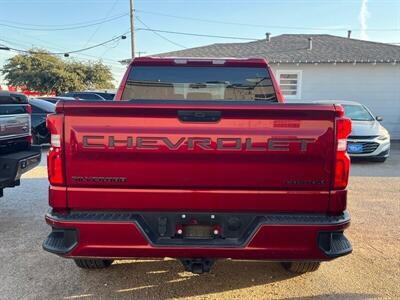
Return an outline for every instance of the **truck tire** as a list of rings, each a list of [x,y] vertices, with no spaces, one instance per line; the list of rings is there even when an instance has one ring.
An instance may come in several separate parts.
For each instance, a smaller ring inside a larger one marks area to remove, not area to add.
[[[109,267],[113,262],[113,260],[92,259],[91,259],[74,259],[75,264],[79,267],[85,269],[101,269]]]
[[[320,266],[321,263],[319,262],[282,262],[282,266],[288,271],[292,273],[303,274],[301,273],[313,272],[317,270]]]

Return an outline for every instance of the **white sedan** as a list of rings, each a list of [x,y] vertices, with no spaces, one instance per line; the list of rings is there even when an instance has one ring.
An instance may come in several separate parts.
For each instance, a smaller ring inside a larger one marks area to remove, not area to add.
[[[374,161],[383,162],[389,157],[390,151],[390,136],[388,132],[380,123],[383,119],[378,116],[374,116],[367,107],[357,102],[336,100],[328,101],[317,101],[317,103],[333,103],[342,105],[345,111],[345,115],[352,120],[352,131],[348,139],[347,153],[352,157],[360,157],[367,158]]]

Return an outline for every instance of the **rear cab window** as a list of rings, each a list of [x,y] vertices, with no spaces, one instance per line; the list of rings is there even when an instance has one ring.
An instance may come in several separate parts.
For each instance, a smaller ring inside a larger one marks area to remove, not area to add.
[[[278,102],[271,78],[266,68],[260,67],[191,66],[145,66],[134,66],[129,74],[121,100],[149,99],[150,100],[229,100],[233,101],[237,100]]]

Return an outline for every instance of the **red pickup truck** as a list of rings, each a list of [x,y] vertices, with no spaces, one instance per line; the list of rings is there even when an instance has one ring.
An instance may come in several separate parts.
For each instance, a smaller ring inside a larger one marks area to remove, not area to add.
[[[264,59],[211,59],[149,58],[134,59],[124,76],[114,102],[93,102],[69,101],[57,103],[56,113],[47,118],[53,144],[48,154],[49,202],[51,209],[45,217],[52,230],[43,245],[45,250],[73,260],[81,268],[102,268],[111,265],[113,259],[174,257],[181,260],[186,270],[196,273],[208,272],[215,259],[224,258],[280,261],[291,272],[315,271],[322,261],[326,261],[351,253],[352,246],[343,233],[351,220],[346,209],[346,190],[349,172],[349,158],[346,152],[346,139],[351,130],[351,121],[345,117],[341,106],[329,104],[283,104],[283,98],[270,67]]]

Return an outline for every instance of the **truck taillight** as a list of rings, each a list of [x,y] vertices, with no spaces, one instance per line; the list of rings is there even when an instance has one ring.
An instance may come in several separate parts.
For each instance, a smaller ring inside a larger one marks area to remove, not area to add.
[[[64,185],[64,174],[62,138],[63,128],[63,114],[51,114],[47,116],[46,123],[51,135],[51,146],[48,153],[47,160],[48,175],[49,181],[51,185]]]
[[[350,166],[350,159],[347,153],[347,138],[350,134],[352,129],[351,122],[349,118],[344,117],[344,109],[340,106],[335,106],[336,111],[337,115],[335,132],[336,130],[336,154],[334,176],[333,189],[343,189],[347,186],[348,182]]]

